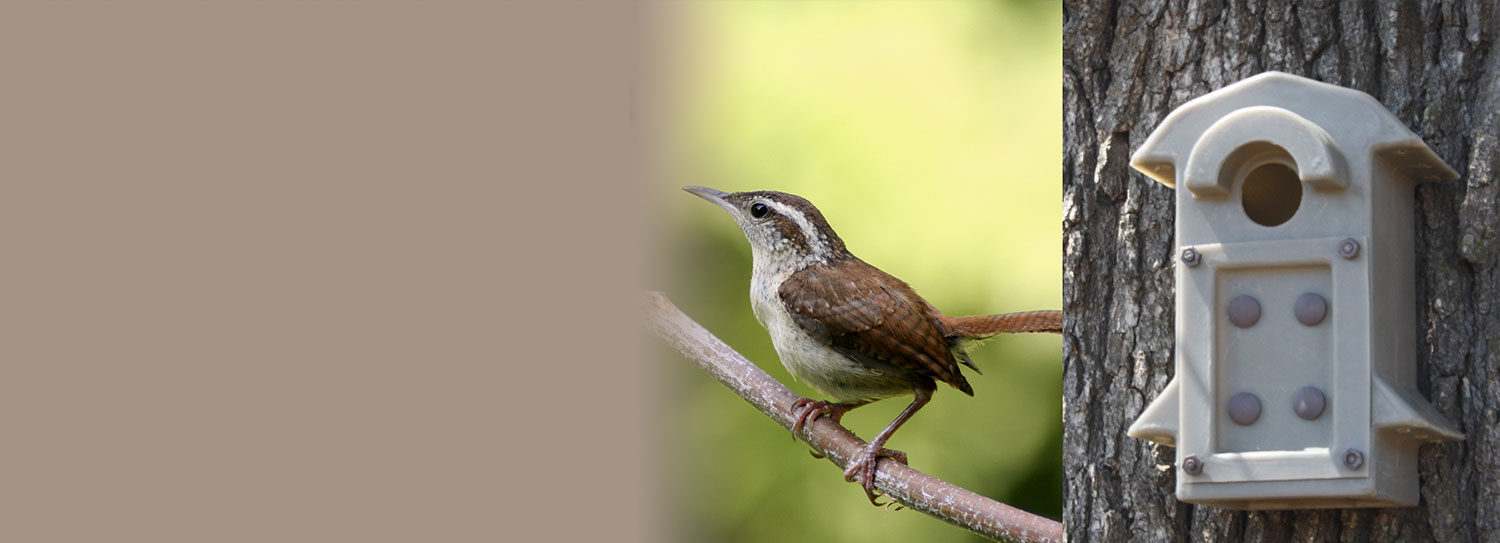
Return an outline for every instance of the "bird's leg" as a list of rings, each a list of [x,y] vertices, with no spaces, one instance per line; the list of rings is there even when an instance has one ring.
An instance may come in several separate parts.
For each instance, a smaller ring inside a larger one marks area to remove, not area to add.
[[[824,401],[817,401],[806,398],[799,398],[792,406],[794,418],[792,429],[794,441],[797,431],[820,416],[826,416],[836,423],[840,423],[843,415],[854,408],[870,403],[868,400],[855,402],[835,403]],[[821,459],[827,457],[816,450],[809,450],[810,456]]]
[[[840,403],[835,403],[824,401],[817,401],[806,398],[800,398],[792,405],[792,412],[794,417],[791,429],[794,435],[807,424],[815,420],[820,416],[826,416],[836,423],[840,422],[843,415],[852,409],[871,403],[867,401],[860,401]]]
[[[850,460],[844,475],[847,481],[858,482],[865,489],[867,496],[874,505],[880,506],[876,499],[875,486],[875,476],[878,459],[883,456],[903,464],[907,464],[907,456],[903,452],[882,448],[893,433],[931,399],[933,388],[920,388],[915,391],[915,397],[912,403]]]

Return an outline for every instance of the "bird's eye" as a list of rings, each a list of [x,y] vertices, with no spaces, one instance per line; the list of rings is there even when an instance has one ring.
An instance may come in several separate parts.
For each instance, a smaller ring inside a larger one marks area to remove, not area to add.
[[[753,218],[762,218],[769,212],[769,207],[762,203],[755,203],[750,208],[750,212]]]

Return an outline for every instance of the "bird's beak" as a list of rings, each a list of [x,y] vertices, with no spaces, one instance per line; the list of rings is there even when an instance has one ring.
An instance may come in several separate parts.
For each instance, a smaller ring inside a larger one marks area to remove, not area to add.
[[[723,208],[734,216],[738,217],[739,213],[738,209],[728,200],[730,193],[710,188],[698,186],[687,186],[682,189],[715,204]]]

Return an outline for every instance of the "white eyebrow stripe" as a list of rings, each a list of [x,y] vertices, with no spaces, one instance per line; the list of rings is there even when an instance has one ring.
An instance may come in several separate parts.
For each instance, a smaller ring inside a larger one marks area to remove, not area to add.
[[[815,227],[802,211],[772,199],[765,199],[764,203],[782,215],[790,218],[797,224],[809,246],[810,250],[816,255],[827,251],[826,242]]]

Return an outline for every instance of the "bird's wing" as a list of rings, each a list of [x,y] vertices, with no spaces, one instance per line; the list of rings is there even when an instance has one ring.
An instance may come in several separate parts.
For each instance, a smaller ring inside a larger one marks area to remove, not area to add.
[[[972,389],[960,372],[936,312],[905,283],[856,258],[833,265],[815,265],[796,272],[781,285],[779,294],[797,324],[807,333],[854,360],[878,370],[894,367],[915,378],[924,376],[946,382],[967,394],[973,395]]]

